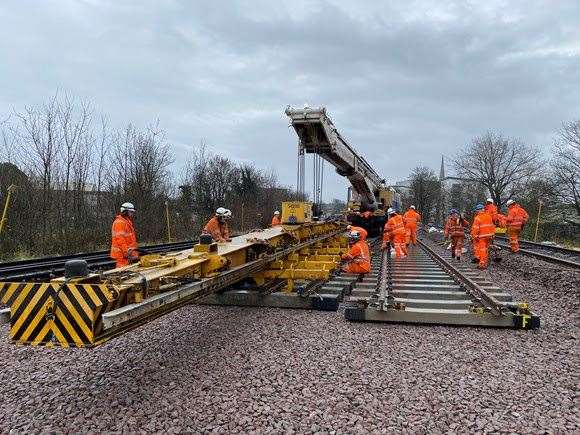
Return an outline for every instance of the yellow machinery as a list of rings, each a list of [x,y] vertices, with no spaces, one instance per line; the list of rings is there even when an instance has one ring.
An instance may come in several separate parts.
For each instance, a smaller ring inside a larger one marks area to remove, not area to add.
[[[312,222],[312,204],[307,202],[301,202],[295,201],[291,202],[282,202],[282,224],[293,225],[300,224],[310,222]]]
[[[205,236],[191,249],[164,255],[154,254],[141,256],[139,263],[98,274],[83,272],[83,262],[77,262],[65,277],[46,282],[0,282],[0,302],[10,307],[10,336],[13,342],[32,345],[92,347],[161,315],[192,302],[228,304],[220,299],[221,291],[243,280],[251,279],[258,286],[266,287],[273,281],[285,285],[277,300],[285,300],[278,306],[325,309],[324,304],[329,302],[331,307],[337,307],[339,303],[312,297],[307,304],[304,300],[295,303],[294,284],[296,280],[327,280],[340,262],[339,254],[347,249],[347,240],[342,236],[344,225],[336,222],[306,222],[298,225],[274,227],[233,238],[231,242],[217,244]],[[295,213],[287,215],[306,221],[308,206],[295,206],[287,202],[284,211]]]

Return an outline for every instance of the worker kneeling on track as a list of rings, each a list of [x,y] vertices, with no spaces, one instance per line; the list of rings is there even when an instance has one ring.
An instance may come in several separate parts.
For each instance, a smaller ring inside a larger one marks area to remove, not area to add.
[[[495,234],[495,227],[492,216],[487,212],[485,210],[483,204],[478,204],[475,209],[476,213],[471,230],[471,235],[475,256],[478,260],[478,268],[483,269],[487,268],[489,253],[488,254],[489,248]]]
[[[371,269],[370,252],[368,245],[364,240],[361,240],[360,234],[356,231],[351,231],[348,236],[349,244],[349,252],[342,255],[341,259],[346,262],[342,267],[342,271],[346,273],[363,274],[369,273]]]
[[[368,234],[367,230],[361,227],[352,225],[348,225],[347,227],[347,231],[352,232],[358,232],[360,237],[360,240],[365,241],[366,241]]]
[[[133,203],[125,202],[120,206],[120,212],[116,217],[112,225],[112,240],[110,253],[110,257],[116,261],[116,267],[119,268],[138,261],[139,257],[137,240],[133,222],[136,211]]]
[[[231,211],[220,206],[216,211],[215,216],[212,217],[205,226],[202,232],[204,234],[210,234],[215,241],[221,243],[231,241],[229,229],[227,221],[231,218],[232,214]]]
[[[444,231],[444,235],[446,239],[451,238],[451,256],[459,261],[461,257],[463,245],[464,245],[465,233],[464,231],[469,225],[467,220],[462,217],[456,209],[451,209],[449,218],[447,219]]]
[[[405,257],[407,254],[407,250],[405,241],[406,233],[403,217],[397,213],[393,208],[389,208],[387,212],[389,217],[384,227],[383,236],[383,241],[381,249],[386,249],[388,242],[395,248],[395,254],[397,258]]]
[[[411,205],[408,210],[404,213],[403,218],[405,227],[409,238],[406,242],[407,244],[411,243],[416,246],[417,242],[417,225],[421,220],[421,216],[416,210],[414,205]]]
[[[512,252],[519,252],[519,235],[523,229],[529,218],[528,213],[521,206],[511,199],[507,201],[508,213],[506,220],[507,230],[507,234],[509,238],[510,246]]]

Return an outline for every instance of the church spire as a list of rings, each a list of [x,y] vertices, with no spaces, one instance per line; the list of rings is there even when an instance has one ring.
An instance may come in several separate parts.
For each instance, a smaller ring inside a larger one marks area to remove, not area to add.
[[[446,176],[445,175],[445,168],[444,157],[443,154],[441,158],[441,162],[439,178],[440,181],[444,181]]]

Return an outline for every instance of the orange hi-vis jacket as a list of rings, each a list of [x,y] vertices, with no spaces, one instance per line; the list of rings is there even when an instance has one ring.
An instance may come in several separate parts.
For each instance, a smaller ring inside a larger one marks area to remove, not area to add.
[[[481,239],[492,238],[495,234],[495,226],[492,219],[492,217],[488,212],[482,211],[477,213],[474,219],[473,224],[471,230],[471,236],[475,239]]]
[[[405,225],[406,226],[410,228],[416,228],[417,224],[421,221],[421,215],[413,209],[409,209],[404,213],[403,217]]]
[[[351,246],[348,253],[342,255],[342,260],[346,260],[357,265],[359,270],[355,271],[358,273],[366,273],[370,272],[371,268],[370,253],[368,245],[365,241],[359,240]]]
[[[136,234],[134,229],[132,220],[120,214],[116,216],[116,217],[112,225],[112,241],[110,255],[115,260],[125,259],[129,257],[128,252],[129,249],[134,249],[138,248]],[[134,252],[133,256],[138,257],[138,252]]]
[[[498,210],[496,205],[492,203],[486,203],[485,207],[484,205],[484,210],[488,213],[489,213],[492,218],[493,223],[497,223],[498,217],[497,218],[498,212]]]
[[[506,220],[507,227],[511,229],[521,229],[524,224],[526,223],[529,218],[528,214],[522,207],[517,204],[513,204],[515,205],[510,206],[508,210],[508,214]]]
[[[226,223],[220,223],[215,215],[208,222],[204,228],[203,232],[211,235],[214,240],[218,242],[225,242],[229,237],[229,231],[228,227]]]
[[[351,232],[358,232],[360,236],[360,240],[365,241],[368,235],[368,233],[364,228],[356,226],[352,226],[351,224],[350,231]]]
[[[281,220],[279,216],[277,215],[275,215],[272,217],[271,226],[276,226],[281,225]]]
[[[496,220],[495,223],[497,227],[505,229],[507,224],[507,217],[501,213],[498,212],[496,218],[497,218],[497,222]]]
[[[389,218],[384,228],[383,239],[385,242],[391,240],[391,238],[398,235],[404,237],[406,233],[403,218],[401,215],[395,214],[394,216]]]
[[[444,230],[444,235],[445,237],[449,236],[454,237],[464,237],[464,229],[469,225],[467,221],[460,216],[454,217],[450,216],[446,222]]]

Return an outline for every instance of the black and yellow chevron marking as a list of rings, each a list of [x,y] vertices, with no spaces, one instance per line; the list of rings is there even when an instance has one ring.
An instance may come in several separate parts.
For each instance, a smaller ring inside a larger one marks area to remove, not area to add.
[[[39,283],[0,283],[0,301],[10,307],[10,336],[13,341],[24,344],[50,346],[73,346],[82,347],[94,345],[95,339],[102,330],[101,314],[117,308],[123,303],[124,295],[123,289],[103,284]]]

